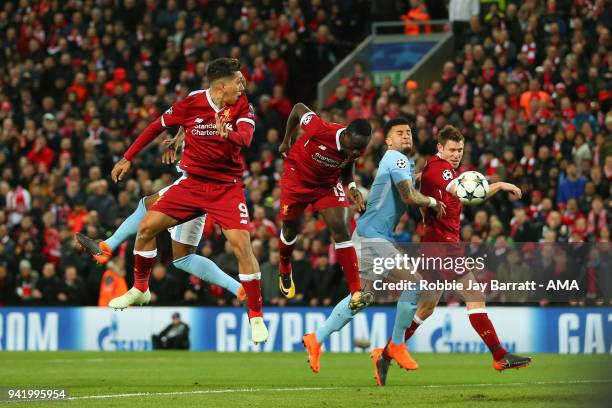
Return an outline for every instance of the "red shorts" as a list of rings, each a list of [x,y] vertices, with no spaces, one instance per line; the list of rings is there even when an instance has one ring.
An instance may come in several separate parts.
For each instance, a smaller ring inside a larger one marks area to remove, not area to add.
[[[182,222],[192,219],[205,213],[209,214],[222,228],[227,230],[234,229],[247,230],[249,223],[249,215],[245,200],[243,185],[236,183],[220,183],[188,175],[179,179],[151,206],[150,210],[161,212]]]
[[[281,179],[281,196],[280,200],[281,218],[283,220],[291,221],[300,217],[308,206],[311,205],[314,211],[335,207],[349,207],[350,203],[340,179],[336,185],[312,186],[304,184],[299,178],[298,174],[294,171],[286,168]]]
[[[427,270],[420,271],[423,278],[429,281],[453,281],[472,270],[465,268],[462,259],[465,259],[465,254],[468,244],[455,241],[453,242],[427,242],[423,241],[421,244],[421,252],[424,257],[429,258],[430,263],[437,266]]]

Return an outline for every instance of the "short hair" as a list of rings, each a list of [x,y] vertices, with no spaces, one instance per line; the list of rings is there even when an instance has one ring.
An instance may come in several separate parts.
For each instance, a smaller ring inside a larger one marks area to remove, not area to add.
[[[219,79],[233,76],[235,72],[240,71],[241,64],[240,64],[239,60],[231,58],[219,58],[212,61],[209,65],[207,69],[207,77],[211,83]]]
[[[409,120],[403,117],[397,117],[386,122],[383,127],[383,132],[385,137],[387,137],[390,131],[394,126],[403,125],[410,125],[410,124]]]
[[[462,134],[459,129],[451,125],[447,125],[438,133],[438,142],[444,146],[447,141],[451,140],[458,143],[464,140],[464,136]]]
[[[353,141],[353,147],[361,146],[365,147],[369,142],[372,132],[372,128],[368,120],[359,118],[361,119],[356,119],[350,122],[347,127],[346,130],[350,136]]]

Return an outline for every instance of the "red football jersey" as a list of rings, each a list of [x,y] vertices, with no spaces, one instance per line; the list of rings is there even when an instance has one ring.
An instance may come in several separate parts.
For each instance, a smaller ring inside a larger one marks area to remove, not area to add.
[[[300,124],[304,133],[291,148],[285,161],[285,166],[294,168],[299,176],[301,181],[310,185],[335,185],[342,172],[342,164],[346,157],[341,149],[339,139],[340,133],[345,129],[344,125],[324,121],[313,112],[308,112],[301,117]]]
[[[230,142],[220,137],[216,128],[215,113],[218,112],[226,121],[230,130],[236,130],[239,122],[247,122],[255,126],[253,109],[244,92],[235,104],[219,109],[212,100],[209,90],[200,90],[192,92],[183,100],[175,104],[161,116],[162,126],[167,127],[183,126],[186,134],[184,148],[181,158],[180,166],[186,173],[224,182],[239,182],[245,169],[241,148]]]
[[[460,242],[460,225],[461,203],[458,198],[446,191],[448,186],[457,176],[456,172],[449,162],[437,155],[434,155],[428,160],[422,173],[420,190],[422,194],[432,197],[443,202],[446,206],[445,214],[442,218],[438,218],[436,213],[433,209],[429,207],[425,209],[425,231],[423,242]]]

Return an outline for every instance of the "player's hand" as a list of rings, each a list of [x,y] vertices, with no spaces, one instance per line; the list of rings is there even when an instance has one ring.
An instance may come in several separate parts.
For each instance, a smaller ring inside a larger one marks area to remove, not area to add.
[[[363,197],[361,193],[358,188],[350,188],[348,194],[349,198],[351,202],[352,203],[356,205],[358,210],[360,211],[364,211],[365,209],[365,205]]]
[[[124,175],[129,171],[131,166],[131,162],[124,158],[123,158],[118,162],[116,163],[111,172],[111,177],[114,182],[117,182],[122,180]]]
[[[503,190],[507,192],[513,197],[519,200],[522,196],[522,191],[516,185],[509,183],[504,183],[503,188]]]
[[[282,143],[279,147],[279,152],[282,158],[284,159],[287,157],[290,147],[291,146],[287,143]]]
[[[436,205],[437,206],[433,207],[434,211],[438,214],[437,215],[438,218],[442,218],[446,213],[446,206],[442,201],[438,200],[437,200]]]
[[[181,126],[179,131],[175,137],[163,140],[161,144],[163,145],[164,150],[162,154],[162,164],[173,164],[177,158],[177,154],[178,150],[184,139],[185,133],[184,128]]]
[[[415,173],[415,183],[417,183],[417,184],[421,182],[422,172],[417,172],[419,173]]]
[[[216,127],[219,134],[222,138],[227,140],[228,138],[228,133],[225,120],[218,114],[220,113],[215,113]]]

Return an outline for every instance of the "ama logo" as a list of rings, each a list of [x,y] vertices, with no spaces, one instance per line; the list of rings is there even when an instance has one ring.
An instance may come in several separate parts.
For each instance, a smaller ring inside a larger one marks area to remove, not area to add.
[[[98,346],[100,350],[107,351],[140,351],[151,350],[152,346],[151,341],[146,339],[130,338],[119,338],[119,323],[117,315],[113,314],[111,318],[111,322],[109,326],[104,327],[99,333],[98,338]]]
[[[453,331],[453,325],[451,315],[447,313],[444,319],[442,326],[434,330],[431,335],[430,341],[430,345],[433,352],[449,352],[454,353],[477,352],[489,352],[486,344],[480,339],[474,339],[475,333],[468,321],[464,321],[466,326],[457,330],[457,328]],[[503,347],[510,352],[516,351],[516,342],[502,342]]]

